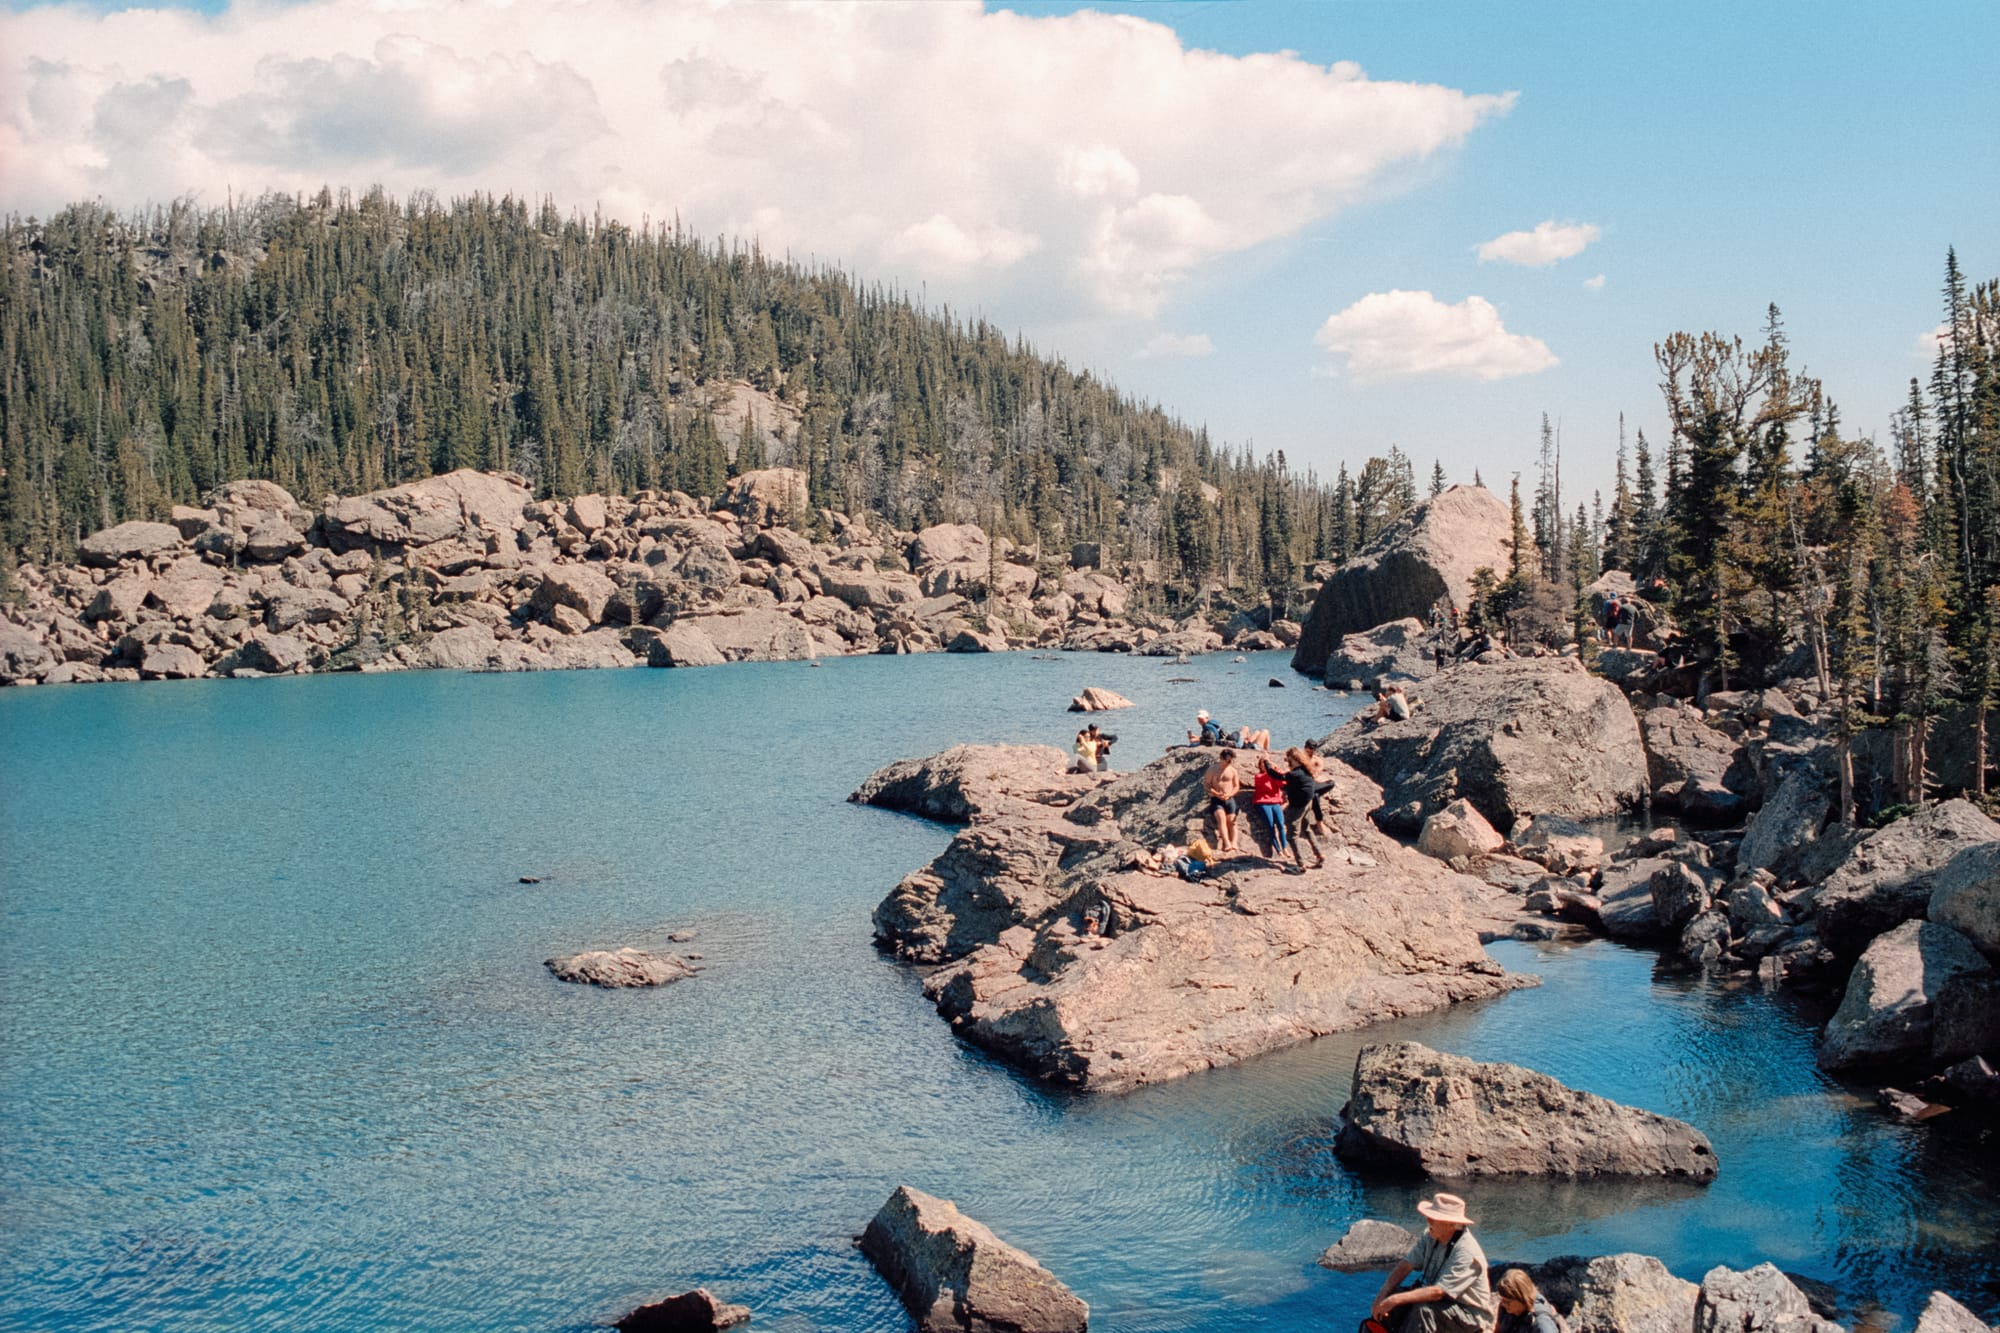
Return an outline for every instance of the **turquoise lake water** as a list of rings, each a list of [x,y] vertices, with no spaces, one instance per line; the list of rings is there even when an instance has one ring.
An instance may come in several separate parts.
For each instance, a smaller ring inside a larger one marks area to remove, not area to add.
[[[1352,1328],[1377,1279],[1327,1274],[1312,1261],[1357,1216],[1410,1219],[1416,1184],[1353,1177],[1329,1150],[1358,1045],[1399,1035],[1479,1058],[1515,1060],[1601,1094],[1692,1121],[1715,1140],[1722,1176],[1709,1190],[1483,1185],[1466,1190],[1494,1258],[1642,1249],[1685,1276],[1770,1259],[1907,1320],[1934,1285],[2000,1319],[2000,1153],[1970,1128],[1904,1128],[1813,1068],[1811,1026],[1756,988],[1699,979],[1620,946],[1492,946],[1495,958],[1546,983],[1487,1003],[1311,1044],[1125,1097],[1087,1098],[1044,1090],[951,1038],[910,973],[871,947],[869,912],[897,880],[943,847],[947,829],[843,801],[880,764],[968,740],[1069,742],[1068,697],[1099,684],[1139,703],[1108,719],[1121,769],[1157,754],[1206,705],[1226,721],[1272,725],[1280,744],[1333,729],[1354,703],[1305,688],[1278,653],[1173,666],[1154,658],[1013,655],[850,659],[684,671],[358,676],[0,690],[0,1329],[582,1329],[697,1283],[753,1307],[758,1330],[905,1330],[909,1320],[851,1241],[899,1182],[950,1198],[1045,1263],[1090,1302],[1097,1330]],[[612,992],[555,983],[541,961],[585,946],[658,945],[683,928],[709,971],[662,991]]]

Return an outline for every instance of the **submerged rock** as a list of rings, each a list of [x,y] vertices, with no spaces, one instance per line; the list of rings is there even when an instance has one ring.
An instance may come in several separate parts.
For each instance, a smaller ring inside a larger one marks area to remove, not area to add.
[[[621,1333],[710,1333],[748,1323],[752,1313],[747,1306],[723,1303],[705,1288],[697,1289],[637,1308],[620,1319],[614,1326]]]
[[[859,1246],[900,1296],[922,1333],[1083,1333],[1088,1324],[1088,1306],[1031,1256],[998,1238],[989,1228],[962,1213],[955,1204],[900,1185],[867,1226]]]
[[[1716,1157],[1705,1135],[1685,1123],[1567,1087],[1546,1075],[1513,1064],[1480,1062],[1434,1051],[1412,1041],[1364,1047],[1357,1059],[1352,1096],[1344,1109],[1335,1151],[1345,1159],[1407,1169],[1447,1178],[1485,1175],[1654,1176],[1705,1182],[1717,1175]]]
[[[1497,828],[1510,828],[1522,815],[1547,814],[1592,819],[1636,807],[1646,794],[1646,759],[1632,712],[1620,690],[1568,659],[1514,659],[1497,663],[1461,665],[1433,678],[1410,720],[1377,723],[1358,715],[1330,737],[1325,750],[1380,783],[1385,794],[1379,820],[1390,833],[1417,834],[1425,817],[1463,796]]]
[[[598,950],[547,959],[545,965],[559,980],[610,988],[628,988],[667,985],[695,975],[698,970],[679,957],[652,953],[629,946],[614,950]]]

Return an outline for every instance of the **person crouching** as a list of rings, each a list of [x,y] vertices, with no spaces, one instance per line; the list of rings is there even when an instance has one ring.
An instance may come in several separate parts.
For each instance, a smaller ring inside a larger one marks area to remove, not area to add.
[[[1472,1221],[1466,1214],[1463,1198],[1443,1192],[1430,1199],[1416,1204],[1428,1229],[1385,1280],[1370,1310],[1373,1317],[1388,1324],[1397,1333],[1487,1333],[1494,1323],[1496,1306],[1489,1284],[1487,1258],[1471,1233]],[[1403,1280],[1415,1273],[1416,1286],[1399,1291]]]

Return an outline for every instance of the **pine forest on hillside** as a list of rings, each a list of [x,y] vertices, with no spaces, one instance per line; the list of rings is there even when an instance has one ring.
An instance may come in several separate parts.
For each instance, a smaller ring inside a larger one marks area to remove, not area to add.
[[[31,559],[63,559],[81,536],[120,520],[157,517],[228,479],[265,477],[308,499],[363,492],[460,467],[517,470],[543,495],[670,489],[713,496],[732,473],[783,463],[808,473],[811,507],[878,516],[903,529],[951,520],[1066,553],[1071,542],[1102,542],[1116,558],[1156,561],[1169,591],[1195,592],[1218,581],[1256,590],[1292,585],[1307,562],[1335,555],[1353,533],[1336,533],[1333,489],[1289,472],[1282,455],[1260,462],[978,323],[920,311],[906,295],[677,231],[640,230],[500,198],[396,203],[377,190],[360,199],[267,197],[250,206],[202,211],[181,203],[126,218],[83,204],[42,222],[8,220],[0,293],[5,362],[0,542]],[[735,381],[745,381],[795,414],[796,430],[721,438],[710,405]],[[1407,459],[1373,462],[1381,517],[1415,502]]]

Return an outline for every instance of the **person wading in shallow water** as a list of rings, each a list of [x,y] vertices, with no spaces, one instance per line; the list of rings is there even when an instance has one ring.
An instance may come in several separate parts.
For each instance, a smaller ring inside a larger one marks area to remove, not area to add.
[[[1427,1231],[1385,1280],[1371,1308],[1372,1317],[1388,1324],[1397,1333],[1488,1333],[1495,1321],[1496,1305],[1489,1286],[1487,1259],[1469,1230],[1474,1223],[1465,1213],[1465,1201],[1458,1196],[1441,1192],[1432,1200],[1419,1201],[1417,1208],[1427,1222]],[[1406,1290],[1398,1290],[1402,1282],[1415,1273],[1418,1285]]]

